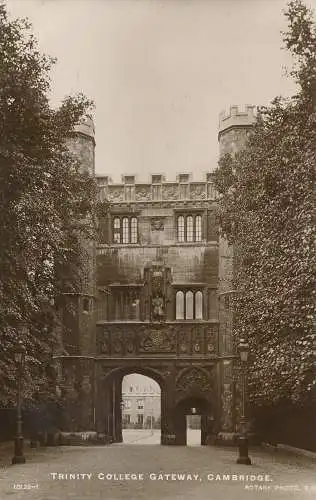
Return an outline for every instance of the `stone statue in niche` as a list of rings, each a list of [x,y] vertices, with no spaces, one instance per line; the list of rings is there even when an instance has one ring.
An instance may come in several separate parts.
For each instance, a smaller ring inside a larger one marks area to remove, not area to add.
[[[159,231],[164,230],[164,222],[163,218],[157,217],[153,218],[151,218],[151,229],[154,231]]]
[[[163,320],[165,315],[164,304],[164,299],[162,295],[163,294],[158,293],[153,297],[152,302],[152,319],[155,321],[161,321]]]

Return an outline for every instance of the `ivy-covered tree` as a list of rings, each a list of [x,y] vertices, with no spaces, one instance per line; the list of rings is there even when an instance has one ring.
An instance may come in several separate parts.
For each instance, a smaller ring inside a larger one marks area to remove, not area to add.
[[[245,148],[234,156],[225,155],[221,158],[214,177],[217,188],[222,195],[219,204],[219,214],[223,233],[235,247],[235,288],[238,292],[234,299],[234,333],[237,338],[248,337],[252,355],[250,386],[250,398],[255,405],[270,405],[286,401],[295,404],[310,400],[316,389],[315,360],[315,266],[316,262],[315,245],[315,221],[313,217],[315,201],[316,133],[316,30],[312,12],[299,0],[291,0],[284,15],[288,18],[288,30],[284,35],[285,46],[293,54],[294,64],[291,73],[297,84],[298,92],[290,99],[277,98],[267,107],[259,108],[256,124]]]
[[[51,354],[56,341],[55,333],[58,322],[58,301],[62,293],[73,291],[80,286],[81,238],[88,235],[88,216],[91,211],[94,197],[93,179],[80,171],[80,165],[67,149],[67,140],[75,126],[89,110],[92,103],[83,95],[65,98],[59,109],[53,109],[49,101],[50,81],[49,74],[55,60],[40,53],[35,37],[27,20],[9,18],[2,2],[0,8],[0,196],[1,200],[0,231],[0,404],[9,404],[15,396],[15,373],[14,353],[18,340],[22,340],[26,349],[27,361],[24,371],[26,396],[30,398],[36,390],[42,390],[47,381],[46,361]],[[67,271],[71,266],[71,280]]]

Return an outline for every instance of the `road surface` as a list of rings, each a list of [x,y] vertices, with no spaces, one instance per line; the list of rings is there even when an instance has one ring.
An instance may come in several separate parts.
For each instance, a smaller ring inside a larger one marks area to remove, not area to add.
[[[113,500],[202,500],[289,499],[303,500],[316,498],[316,464],[310,460],[267,451],[259,449],[251,450],[252,466],[236,465],[237,450],[207,446],[162,446],[155,443],[159,442],[159,432],[149,431],[124,432],[126,443],[106,446],[83,446],[43,448],[38,450],[26,449],[27,462],[23,465],[3,466],[0,470],[0,499],[57,500],[75,499],[80,500],[100,499]]]

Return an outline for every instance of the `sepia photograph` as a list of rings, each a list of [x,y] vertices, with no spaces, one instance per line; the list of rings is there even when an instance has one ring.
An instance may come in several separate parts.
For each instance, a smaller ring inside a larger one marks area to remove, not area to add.
[[[315,239],[316,133],[316,0],[0,0],[0,498],[43,500],[224,500],[237,499],[310,500],[316,497],[316,251]]]

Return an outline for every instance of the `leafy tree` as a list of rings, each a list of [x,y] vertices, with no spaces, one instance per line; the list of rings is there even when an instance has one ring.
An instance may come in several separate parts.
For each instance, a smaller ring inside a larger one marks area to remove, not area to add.
[[[56,333],[59,317],[57,304],[62,293],[77,290],[80,285],[80,264],[82,260],[81,239],[88,236],[89,217],[94,199],[94,184],[88,174],[81,173],[78,161],[69,152],[66,139],[71,136],[74,127],[90,109],[92,103],[83,95],[65,98],[59,109],[53,109],[49,102],[50,81],[49,73],[56,60],[40,53],[37,43],[27,20],[20,19],[10,20],[4,4],[0,4],[0,195],[1,199],[0,234],[0,375],[1,386],[0,399],[1,404],[10,403],[14,396],[15,369],[13,355],[18,339],[22,340],[26,349],[27,361],[24,372],[26,380],[25,386],[29,398],[37,390],[43,390],[47,381],[46,366],[56,342]],[[21,322],[27,326],[28,330],[20,328]]]
[[[315,249],[314,242],[315,226],[313,218],[316,154],[316,108],[315,104],[316,60],[316,30],[312,12],[299,0],[291,0],[284,15],[288,18],[288,31],[283,34],[286,47],[293,54],[294,64],[291,74],[298,86],[297,94],[290,99],[276,98],[269,107],[259,107],[257,121],[244,149],[232,157],[227,155],[222,158],[214,175],[216,185],[222,196],[219,205],[219,214],[223,233],[235,247],[235,288],[239,292],[233,300],[235,313],[234,332],[236,339],[247,336],[253,355],[250,382],[250,395],[254,405],[275,404],[285,400],[294,404],[306,402],[315,394],[315,368],[314,364],[315,334],[313,318],[315,311]]]

